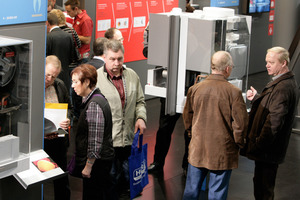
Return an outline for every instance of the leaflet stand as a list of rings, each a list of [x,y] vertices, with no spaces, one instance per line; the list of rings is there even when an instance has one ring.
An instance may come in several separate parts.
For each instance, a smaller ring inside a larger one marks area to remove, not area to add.
[[[30,186],[36,184],[41,183],[67,175],[67,172],[65,172],[59,167],[54,163],[52,161],[48,154],[46,153],[42,150],[37,150],[39,151],[32,152],[30,158],[30,166],[28,170],[15,174],[14,175],[14,176],[22,186],[26,189]],[[40,167],[39,169],[38,164],[39,161],[44,161],[51,165],[52,169],[45,171]]]

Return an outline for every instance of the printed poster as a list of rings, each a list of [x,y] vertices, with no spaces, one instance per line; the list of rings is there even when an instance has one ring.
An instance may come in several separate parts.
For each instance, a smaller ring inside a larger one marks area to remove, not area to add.
[[[178,7],[178,0],[111,0],[97,0],[96,17],[96,38],[103,37],[106,30],[112,27],[116,27],[121,31],[124,38],[123,44],[125,49],[125,62],[129,62],[146,59],[142,54],[143,46],[143,36],[144,30],[149,20],[149,13],[155,13],[170,12],[174,7]]]

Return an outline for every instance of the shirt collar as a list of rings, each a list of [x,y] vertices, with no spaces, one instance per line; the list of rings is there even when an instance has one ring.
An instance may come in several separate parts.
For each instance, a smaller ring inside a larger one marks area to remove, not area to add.
[[[93,59],[98,59],[104,61],[104,59],[100,56],[94,56]]]
[[[87,11],[82,9],[81,11],[83,11],[81,13],[75,16],[75,18],[77,18],[81,19],[86,12]]]
[[[108,74],[111,79],[113,79],[115,76],[117,79],[117,76],[113,75],[109,70],[108,71],[105,64],[104,69]],[[118,77],[122,77],[123,72],[124,68],[122,66],[120,73],[120,75]]]
[[[277,79],[282,76],[282,75],[287,73],[286,71],[286,73],[275,75],[277,76],[272,77],[272,79],[273,81]]]
[[[59,26],[55,26],[51,28],[50,31],[50,32],[55,29],[58,28],[59,28]]]
[[[92,96],[95,91],[95,90],[99,89],[95,87],[89,94],[87,97],[83,98],[82,102],[84,103]]]

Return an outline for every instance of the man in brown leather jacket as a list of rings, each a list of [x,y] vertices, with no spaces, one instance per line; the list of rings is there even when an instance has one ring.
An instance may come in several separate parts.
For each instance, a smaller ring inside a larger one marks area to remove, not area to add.
[[[246,134],[248,118],[246,107],[241,90],[230,83],[226,79],[230,76],[233,65],[232,59],[229,53],[224,51],[218,51],[212,56],[211,63],[212,74],[208,76],[205,80],[191,87],[188,91],[187,98],[183,113],[184,124],[187,131],[191,132],[191,140],[189,146],[187,179],[183,199],[186,200],[198,199],[199,195],[199,189],[209,171],[209,190],[208,199],[222,200],[227,198],[228,187],[232,169],[238,168],[239,149],[244,146],[244,138]]]

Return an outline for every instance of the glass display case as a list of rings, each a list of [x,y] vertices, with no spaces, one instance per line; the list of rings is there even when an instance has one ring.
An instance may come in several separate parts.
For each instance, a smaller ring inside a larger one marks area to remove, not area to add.
[[[29,123],[30,101],[31,96],[30,83],[31,79],[32,41],[23,39],[7,37],[8,36],[0,36],[0,147],[1,151],[0,158],[0,178],[2,178],[29,169],[30,151],[30,141],[31,135]]]
[[[6,177],[13,175],[26,190],[29,185],[39,184],[45,181],[67,175],[60,167],[56,165],[43,149],[31,149],[33,138],[37,138],[36,134],[32,135],[32,131],[34,124],[31,118],[33,114],[32,100],[37,97],[32,95],[32,50],[33,44],[31,40],[28,40],[4,36],[0,36],[0,98],[1,96],[0,109],[0,179]],[[46,171],[41,169],[40,163],[45,163],[50,164],[55,167]],[[43,81],[41,87],[44,88],[44,83]],[[40,116],[42,117],[42,112],[39,112]],[[42,97],[45,95],[40,93]]]
[[[227,51],[232,55],[234,66],[231,75],[227,80],[241,89],[245,99],[245,94],[247,86],[250,45],[251,31],[251,16],[241,15],[235,15],[234,10],[227,8],[205,7],[201,10],[197,10],[192,13],[179,12],[178,9],[169,13],[150,14],[149,31],[148,64],[162,67],[160,71],[158,67],[148,70],[147,84],[145,87],[145,94],[161,97],[166,97],[166,114],[182,113],[185,102],[185,96],[189,87],[194,84],[199,76],[204,77],[211,73],[211,56],[217,51],[222,50]]]

